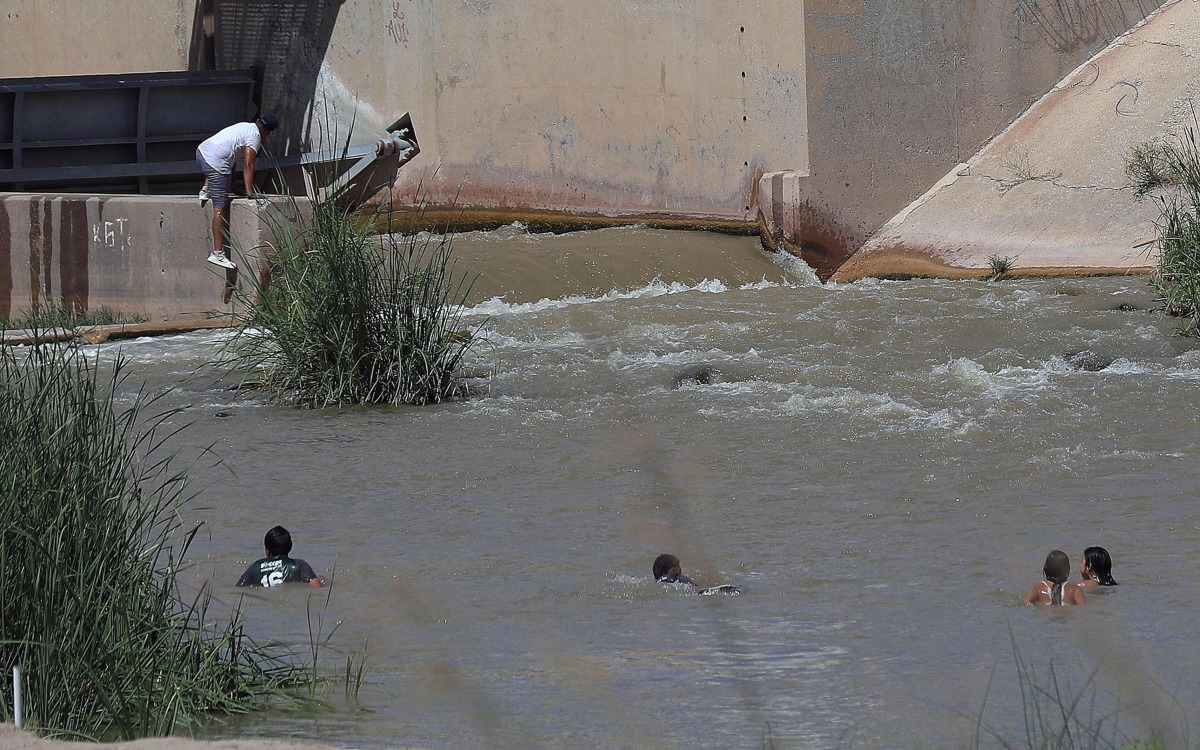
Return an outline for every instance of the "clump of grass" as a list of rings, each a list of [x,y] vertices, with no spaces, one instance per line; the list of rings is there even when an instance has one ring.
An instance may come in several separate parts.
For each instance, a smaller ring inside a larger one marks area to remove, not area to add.
[[[462,364],[486,321],[471,326],[463,319],[464,302],[472,285],[463,275],[453,273],[451,233],[436,235],[398,232],[389,212],[381,210],[364,220],[350,207],[330,199],[314,199],[310,216],[299,226],[282,222],[273,227],[275,244],[266,260],[267,273],[254,280],[235,317],[240,327],[232,363],[256,371],[261,389],[277,402],[312,407],[358,404],[430,404],[464,396],[467,392],[460,374]]]
[[[1155,138],[1132,147],[1125,160],[1124,171],[1138,195],[1144,195],[1160,188],[1178,185],[1180,178],[1172,166],[1174,148],[1168,140],[1161,138]]]
[[[1151,283],[1168,314],[1188,319],[1179,329],[1185,335],[1196,335],[1200,330],[1200,150],[1198,146],[1196,126],[1186,128],[1179,138],[1166,144],[1163,150],[1165,170],[1177,177],[1177,188],[1172,194],[1157,197],[1160,203],[1160,217],[1156,224],[1158,259]]]
[[[0,321],[0,323],[11,329],[75,328],[84,326],[111,325],[145,322],[149,319],[142,315],[121,313],[105,307],[87,310],[79,310],[61,304],[40,305],[24,314]]]
[[[171,456],[160,458],[168,412],[143,420],[143,412],[154,402],[138,396],[130,408],[116,409],[123,364],[108,369],[93,363],[72,344],[22,348],[0,347],[0,568],[5,574],[0,590],[0,668],[6,676],[18,665],[24,674],[23,700],[27,724],[47,735],[99,740],[170,734],[193,725],[212,711],[245,712],[272,696],[281,696],[296,672],[289,664],[247,642],[237,612],[223,628],[208,625],[206,593],[189,602],[183,600],[176,579],[183,557],[197,529],[184,530],[180,514],[187,474],[173,469]],[[10,680],[0,680],[0,714],[8,721],[13,697]]]
[[[989,268],[991,272],[990,281],[998,281],[1004,278],[1014,270],[1015,266],[1015,259],[1011,257],[994,254],[988,257]]]

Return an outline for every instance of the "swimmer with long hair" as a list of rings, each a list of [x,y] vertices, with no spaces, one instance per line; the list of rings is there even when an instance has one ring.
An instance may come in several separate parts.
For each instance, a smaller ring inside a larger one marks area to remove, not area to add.
[[[1113,578],[1111,572],[1112,562],[1110,554],[1105,548],[1097,546],[1085,548],[1080,564],[1080,573],[1083,580],[1075,585],[1083,587],[1114,586],[1119,585]]]
[[[1068,556],[1060,550],[1053,550],[1048,554],[1043,569],[1044,579],[1032,586],[1024,600],[1026,604],[1071,605],[1085,605],[1085,599],[1082,587],[1075,585],[1065,586],[1070,574],[1071,568]]]

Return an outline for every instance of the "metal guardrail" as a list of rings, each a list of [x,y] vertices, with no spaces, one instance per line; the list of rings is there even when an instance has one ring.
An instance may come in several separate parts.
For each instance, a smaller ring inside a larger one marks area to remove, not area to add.
[[[207,71],[0,79],[0,190],[55,189],[69,191],[150,193],[152,185],[195,180],[194,152],[200,142],[228,124],[247,119],[253,112],[254,79],[249,71]]]

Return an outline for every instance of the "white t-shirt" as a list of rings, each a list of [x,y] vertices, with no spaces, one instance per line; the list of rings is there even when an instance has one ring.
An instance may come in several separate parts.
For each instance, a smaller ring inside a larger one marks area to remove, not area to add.
[[[230,174],[237,157],[241,156],[245,147],[251,147],[257,155],[261,147],[261,137],[257,124],[252,122],[243,122],[226,127],[200,144],[199,151],[204,160],[214,169],[223,174]]]

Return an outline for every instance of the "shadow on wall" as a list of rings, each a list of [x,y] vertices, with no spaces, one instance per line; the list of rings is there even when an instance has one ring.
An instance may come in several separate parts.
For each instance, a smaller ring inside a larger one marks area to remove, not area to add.
[[[257,86],[254,97],[261,110],[279,114],[281,127],[272,139],[273,152],[281,155],[296,152],[308,127],[305,118],[315,95],[317,80],[343,0],[196,0],[189,60],[190,70],[254,70]]]
[[[1085,49],[1099,40],[1111,38],[1125,31],[1142,18],[1162,5],[1165,0],[1017,0],[1014,12],[1020,27],[1029,26],[1036,30],[1036,35],[1048,42],[1056,51],[1070,53]]]

